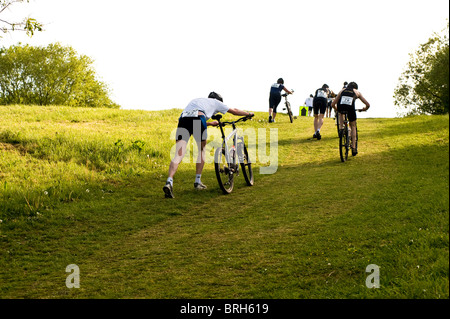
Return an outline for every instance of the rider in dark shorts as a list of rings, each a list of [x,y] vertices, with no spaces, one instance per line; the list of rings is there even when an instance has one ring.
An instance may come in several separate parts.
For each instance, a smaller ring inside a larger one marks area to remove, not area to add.
[[[324,119],[323,119],[327,109],[328,103],[328,96],[330,92],[329,87],[326,83],[322,87],[316,90],[313,102],[314,114],[315,119],[314,120],[314,128],[315,132],[313,138],[321,139],[320,131],[323,124]]]
[[[284,81],[281,77],[277,82],[271,86],[271,88],[269,100],[269,123],[271,123],[275,122],[275,118],[277,113],[277,108],[281,101],[282,95],[281,97],[281,92],[284,90],[287,94],[291,94],[294,93],[290,91],[285,88],[284,83]]]
[[[355,103],[358,98],[367,106],[361,111],[367,111],[370,107],[369,103],[362,95],[358,90],[358,86],[356,82],[351,82],[341,91],[333,102],[331,106],[341,114],[339,114],[340,118],[339,123],[343,124],[344,118],[343,120],[342,112],[347,112],[350,124],[352,137],[352,155],[355,156],[359,153],[356,148],[356,121],[357,119]],[[340,130],[343,129],[341,125]]]
[[[176,135],[176,141],[183,140],[188,142],[192,135],[197,143],[207,140],[207,124],[205,115],[199,115],[196,117],[180,117],[179,120]]]
[[[207,98],[200,98],[192,100],[183,111],[179,119],[176,134],[175,154],[171,161],[169,168],[169,172],[167,180],[163,190],[166,198],[174,198],[173,191],[173,178],[178,168],[186,153],[189,139],[193,135],[198,147],[198,157],[196,163],[196,175],[194,183],[194,188],[198,190],[203,190],[207,188],[201,181],[201,176],[205,162],[206,153],[207,131],[207,126],[215,126],[219,125],[218,121],[206,122],[216,114],[220,113],[223,114],[230,113],[237,116],[241,116],[254,117],[253,113],[244,111],[234,108],[230,108],[223,103],[223,97],[215,92],[211,92]]]

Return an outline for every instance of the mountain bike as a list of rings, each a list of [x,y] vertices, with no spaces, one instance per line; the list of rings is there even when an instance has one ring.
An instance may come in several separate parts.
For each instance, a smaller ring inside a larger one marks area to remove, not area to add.
[[[288,94],[286,93],[281,96],[285,98],[285,108],[282,110],[287,110],[290,120],[291,123],[293,123],[293,119],[294,119],[291,106],[290,103],[287,98]],[[290,90],[293,92],[294,92],[294,90]]]
[[[243,117],[231,122],[221,122],[222,115],[216,115],[211,118],[217,120],[221,131],[223,142],[221,147],[216,150],[215,155],[215,170],[217,179],[220,187],[224,194],[229,194],[232,192],[234,185],[234,178],[239,175],[241,169],[245,180],[248,186],[253,186],[254,182],[253,172],[246,145],[245,144],[243,136],[238,135],[236,124],[240,122],[246,121],[251,117]],[[232,125],[233,131],[227,136],[225,136],[224,127],[227,125]]]
[[[338,131],[339,135],[339,145],[340,157],[342,162],[346,162],[348,159],[348,154],[352,144],[351,129],[349,128],[348,111],[344,111],[340,113],[336,114],[339,115],[340,114],[344,115],[344,119],[343,124],[344,128]],[[357,150],[358,144],[358,130],[356,126],[356,143],[355,145]],[[357,112],[362,112],[362,110],[358,108]]]

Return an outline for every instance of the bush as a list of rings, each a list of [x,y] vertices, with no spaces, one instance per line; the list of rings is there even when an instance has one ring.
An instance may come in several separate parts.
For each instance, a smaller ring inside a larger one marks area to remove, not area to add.
[[[0,105],[16,104],[37,105],[59,105],[89,107],[100,107],[121,108],[117,104],[111,101],[107,85],[96,79],[96,74],[92,67],[93,61],[88,57],[83,55],[79,56],[73,48],[61,46],[57,43],[42,47],[35,47],[27,45],[21,45],[0,49]]]

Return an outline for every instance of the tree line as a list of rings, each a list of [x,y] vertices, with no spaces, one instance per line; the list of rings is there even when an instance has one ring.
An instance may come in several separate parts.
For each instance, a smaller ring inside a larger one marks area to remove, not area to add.
[[[398,106],[407,110],[409,114],[449,114],[449,24],[447,20],[447,28],[442,31],[441,34],[436,33],[432,35],[427,42],[423,43],[419,47],[414,53],[410,54],[410,59],[405,70],[399,78],[399,82],[394,93],[395,104]]]
[[[121,107],[110,99],[110,90],[106,84],[98,80],[93,66],[93,60],[85,55],[79,55],[71,46],[63,46],[58,43],[42,47],[35,47],[27,45],[18,45],[7,48],[0,48],[0,105],[18,104],[41,105],[61,105],[91,107],[103,107],[117,108]],[[30,0],[0,0],[0,32],[5,33],[21,31],[32,37],[38,31],[43,31],[43,25],[31,17],[9,21],[2,18],[2,14],[11,8],[15,4],[27,2]]]
[[[39,105],[58,105],[92,107],[104,107],[117,108],[121,107],[110,99],[110,91],[107,85],[97,79],[92,59],[84,55],[78,55],[73,48],[56,43],[43,47],[36,47],[28,45],[18,45],[0,49],[0,105],[16,104]]]

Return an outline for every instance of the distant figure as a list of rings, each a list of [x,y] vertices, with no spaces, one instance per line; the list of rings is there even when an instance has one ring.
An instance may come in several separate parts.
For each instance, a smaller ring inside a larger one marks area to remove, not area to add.
[[[330,90],[329,96],[327,100],[327,104],[326,117],[329,118],[331,117],[332,104],[333,100],[336,96],[336,94],[332,91]]]
[[[313,99],[314,97],[311,93],[310,97],[305,100],[305,104],[308,108],[308,116],[311,116],[313,109]]]
[[[277,108],[281,101],[282,95],[281,97],[281,92],[284,90],[287,94],[291,94],[294,93],[290,91],[285,88],[284,83],[284,81],[281,77],[277,82],[271,86],[269,101],[269,123],[271,123],[275,122],[275,120],[277,112]]]
[[[326,83],[322,87],[316,90],[315,95],[313,100],[314,118],[315,116],[314,123],[314,128],[315,132],[312,138],[316,138],[321,141],[321,136],[320,131],[323,125],[324,120],[324,116],[326,112],[328,103],[328,97],[330,93],[329,87]]]

